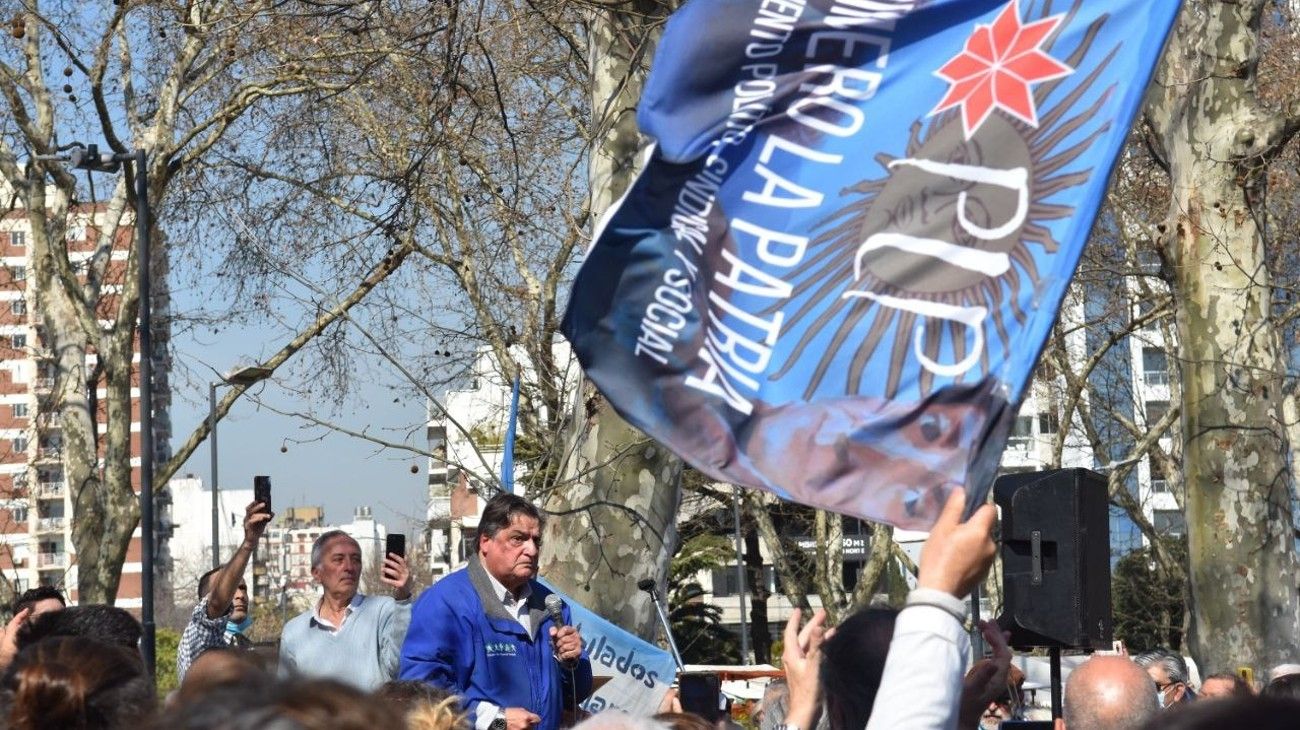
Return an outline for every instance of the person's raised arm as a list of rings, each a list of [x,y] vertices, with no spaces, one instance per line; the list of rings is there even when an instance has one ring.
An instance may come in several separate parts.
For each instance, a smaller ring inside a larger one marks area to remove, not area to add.
[[[964,630],[965,608],[963,600],[986,573],[997,551],[990,535],[997,515],[993,505],[982,505],[966,522],[961,519],[966,499],[964,488],[953,489],[922,550],[917,583],[898,617],[886,664],[866,730],[947,730],[955,726],[969,640]]]
[[[213,578],[211,590],[208,597],[206,612],[208,617],[214,619],[225,614],[229,610],[248,563],[273,514],[261,511],[262,503],[254,502],[247,505],[244,521],[244,538],[229,560]]]

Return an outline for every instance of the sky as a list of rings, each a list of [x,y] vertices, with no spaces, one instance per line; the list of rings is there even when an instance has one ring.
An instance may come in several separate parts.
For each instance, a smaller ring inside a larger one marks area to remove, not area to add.
[[[301,421],[260,408],[253,401],[241,398],[218,424],[219,479],[222,486],[251,489],[254,475],[264,474],[272,477],[273,503],[277,512],[290,505],[323,505],[330,525],[349,522],[356,506],[370,506],[376,519],[392,532],[401,531],[410,535],[424,515],[428,460],[409,452],[380,452],[374,444],[319,428],[304,429]],[[171,380],[173,393],[170,412],[175,448],[208,416],[207,383],[199,380],[204,372],[226,372],[280,346],[269,329],[226,327],[218,334],[204,334],[202,338],[181,334],[172,340],[173,356],[179,365],[190,370],[190,377],[178,370]],[[393,394],[383,387],[367,381],[331,419],[343,427],[359,431],[368,428],[377,433],[387,429],[400,429],[400,433],[385,433],[383,437],[400,440],[410,427],[423,421],[426,405],[418,400],[393,403]],[[298,401],[271,381],[249,391],[281,411],[309,411],[312,405]],[[210,445],[204,441],[178,473],[199,476],[206,486],[210,481]],[[193,292],[173,290],[173,305],[178,313],[187,311]],[[424,429],[411,434],[410,443],[423,449]],[[322,439],[298,443],[319,435]]]

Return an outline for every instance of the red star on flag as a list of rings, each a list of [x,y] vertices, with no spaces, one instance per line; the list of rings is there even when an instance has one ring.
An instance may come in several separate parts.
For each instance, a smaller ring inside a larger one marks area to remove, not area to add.
[[[1042,44],[1063,21],[1063,13],[1022,25],[1017,0],[1012,0],[991,24],[977,24],[962,52],[934,73],[951,84],[948,92],[931,113],[933,115],[960,105],[965,136],[970,139],[996,107],[1035,128],[1038,124],[1037,112],[1030,85],[1070,75],[1074,69],[1056,60],[1040,48]]]

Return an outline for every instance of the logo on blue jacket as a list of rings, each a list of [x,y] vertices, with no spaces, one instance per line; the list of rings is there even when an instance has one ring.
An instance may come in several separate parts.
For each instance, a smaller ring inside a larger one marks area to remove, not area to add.
[[[639,107],[640,129],[656,141],[643,170],[622,201],[608,213],[577,277],[563,327],[586,371],[621,415],[713,478],[758,488],[810,505],[906,527],[929,527],[952,488],[967,486],[971,502],[981,501],[994,475],[1007,434],[1081,253],[1109,176],[1177,11],[1178,0],[1077,0],[1073,3],[1008,0],[692,0],[669,20]]]

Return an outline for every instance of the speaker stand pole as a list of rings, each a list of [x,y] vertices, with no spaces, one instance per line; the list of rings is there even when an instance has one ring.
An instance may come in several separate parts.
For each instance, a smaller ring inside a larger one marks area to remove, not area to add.
[[[971,626],[971,643],[973,655],[972,663],[983,658],[985,649],[982,634],[979,627],[979,623],[981,619],[980,604],[981,586],[977,584],[973,589],[970,596]]]
[[[1061,647],[1052,645],[1049,649],[1051,704],[1052,716],[1054,720],[1063,717],[1061,670]]]

